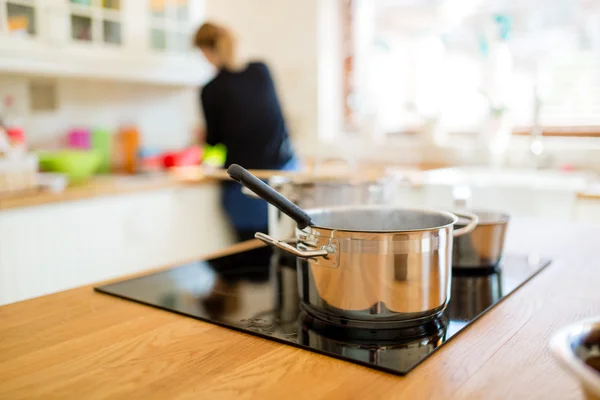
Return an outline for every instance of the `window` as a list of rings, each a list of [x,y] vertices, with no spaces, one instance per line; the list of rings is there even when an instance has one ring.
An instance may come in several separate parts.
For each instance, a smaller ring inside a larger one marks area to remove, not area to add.
[[[598,132],[600,125],[600,2],[589,0],[505,0],[491,7],[492,2],[473,0],[420,1],[416,0],[342,0],[344,36],[352,38],[350,49],[345,40],[345,98],[348,109],[344,110],[345,126],[350,130],[372,125],[374,119],[381,130],[387,133],[421,132],[428,124],[435,122],[448,132],[477,132],[492,118],[506,118],[515,131],[528,131],[536,123],[559,132],[579,131]]]

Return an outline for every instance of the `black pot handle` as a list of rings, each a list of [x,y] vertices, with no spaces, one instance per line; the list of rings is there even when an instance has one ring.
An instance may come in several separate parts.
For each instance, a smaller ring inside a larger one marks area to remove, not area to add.
[[[252,191],[260,197],[276,207],[282,212],[290,217],[296,222],[299,229],[303,229],[311,224],[311,219],[309,215],[295,204],[242,167],[236,164],[232,164],[227,171],[230,177]]]

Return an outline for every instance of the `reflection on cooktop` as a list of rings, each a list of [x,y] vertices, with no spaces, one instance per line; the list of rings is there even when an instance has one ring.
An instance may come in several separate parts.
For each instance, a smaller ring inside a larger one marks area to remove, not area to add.
[[[392,373],[402,375],[408,372],[455,335],[549,264],[549,260],[529,261],[526,256],[506,256],[498,271],[487,274],[469,275],[453,274],[450,304],[440,318],[409,329],[356,329],[324,322],[306,313],[299,302],[295,257],[266,247],[251,250],[214,259],[187,264],[164,271],[99,287],[97,291],[142,303],[212,323]]]

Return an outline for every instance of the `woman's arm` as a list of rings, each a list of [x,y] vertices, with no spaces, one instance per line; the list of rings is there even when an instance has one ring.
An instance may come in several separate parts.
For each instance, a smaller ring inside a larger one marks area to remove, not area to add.
[[[216,109],[213,96],[211,96],[210,92],[207,87],[204,87],[201,92],[201,103],[203,110],[205,122],[205,142],[212,146],[222,142],[218,130]]]

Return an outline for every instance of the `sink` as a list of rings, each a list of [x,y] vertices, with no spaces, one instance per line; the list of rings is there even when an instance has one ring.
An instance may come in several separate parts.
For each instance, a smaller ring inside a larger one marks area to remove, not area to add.
[[[511,169],[498,169],[475,167],[454,167],[425,171],[422,182],[427,185],[464,185],[484,187],[488,186],[513,187],[529,187],[539,189],[549,189],[567,191],[583,191],[592,177],[590,173],[570,172],[555,170]]]
[[[584,191],[592,178],[592,174],[554,170],[512,169],[497,169],[481,167],[454,167],[425,171],[421,177],[422,191],[422,204],[450,209],[455,208],[457,204],[455,200],[461,197],[467,199],[467,206],[474,209],[486,209],[506,211],[515,216],[532,216],[565,219],[571,219],[575,208],[578,193]]]

